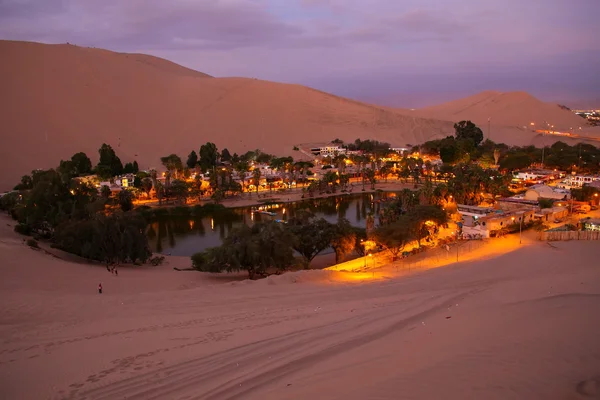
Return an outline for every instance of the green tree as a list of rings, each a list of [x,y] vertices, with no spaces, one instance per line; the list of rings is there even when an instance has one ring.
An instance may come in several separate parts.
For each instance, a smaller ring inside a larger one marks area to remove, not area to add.
[[[366,178],[368,179],[371,185],[371,190],[375,190],[375,185],[377,181],[376,177],[376,173],[374,169],[370,168],[367,168],[365,171]]]
[[[297,239],[294,244],[294,249],[303,257],[305,270],[309,268],[310,264],[314,257],[330,246],[334,232],[333,225],[322,218],[317,219],[314,215],[308,211],[301,210],[297,212],[295,216],[288,221],[288,229]]]
[[[104,143],[99,150],[99,156],[100,154],[99,162],[96,168],[96,172],[101,178],[106,179],[122,174],[123,168],[121,161],[111,146]]]
[[[262,174],[260,168],[255,168],[253,171],[252,178],[252,182],[255,187],[255,189],[258,196],[258,194],[261,180],[261,176]]]
[[[456,140],[451,135],[441,141],[439,153],[441,160],[445,163],[449,164],[453,164],[460,160],[462,156]]]
[[[331,247],[334,249],[336,257],[336,264],[342,262],[345,256],[351,253],[354,249],[357,235],[355,231],[348,220],[344,218],[340,218],[337,223],[333,228],[333,233],[331,239]]]
[[[82,152],[78,152],[71,157],[72,162],[79,175],[84,175],[92,173],[92,162],[86,154]]]
[[[118,203],[121,208],[121,210],[125,212],[130,211],[133,209],[133,195],[131,191],[124,189],[119,192],[118,191],[117,199]]]
[[[188,156],[186,164],[189,169],[193,169],[198,165],[198,161],[199,161],[197,153],[193,150],[192,150],[190,154]]]
[[[192,266],[199,271],[216,273],[225,271],[231,272],[244,270],[248,272],[250,279],[255,279],[260,276],[265,276],[270,269],[285,270],[292,266],[294,262],[292,247],[296,239],[278,223],[270,221],[263,223],[257,223],[250,227],[246,225],[233,229],[224,241],[222,246],[212,248],[192,256]]]
[[[184,181],[180,180],[175,180],[171,183],[170,190],[171,194],[176,197],[178,203],[182,204],[186,203],[190,193],[188,184]]]
[[[181,158],[175,154],[171,154],[160,158],[162,165],[166,168],[170,175],[174,176],[176,180],[181,172],[183,172],[183,164]]]
[[[379,227],[375,230],[373,235],[376,242],[383,245],[391,254],[394,260],[396,260],[400,252],[402,252],[406,245],[415,240],[414,231],[410,226],[413,222],[410,216],[401,214],[395,222],[385,225]]]
[[[32,189],[33,185],[33,181],[31,176],[27,175],[23,175],[21,179],[20,183],[14,187],[14,190],[20,191],[21,190],[27,190]]]
[[[106,201],[108,201],[111,196],[111,191],[110,187],[106,185],[102,185],[101,190],[101,197]]]
[[[104,262],[108,265],[118,263],[128,263],[145,262],[151,255],[145,233],[146,224],[141,217],[118,213],[107,216],[102,214],[98,214],[91,218],[83,220],[69,220],[57,227],[55,238],[54,242],[59,248],[82,257]]]
[[[411,210],[411,212],[407,215],[409,219],[408,226],[412,237],[418,241],[419,247],[422,241],[420,240],[433,236],[433,231],[441,225],[447,224],[448,220],[448,216],[445,210],[444,210],[438,206],[424,205],[420,205]]]
[[[232,158],[232,156],[227,148],[224,148],[221,153],[220,157],[221,161],[226,162],[230,162]]]
[[[79,175],[76,167],[74,163],[70,160],[65,161],[61,160],[58,169],[57,167],[57,171],[62,177],[63,181],[68,182],[73,178]]]
[[[234,165],[235,170],[241,182],[242,194],[245,188],[246,174],[249,171],[250,167],[248,161],[240,161]]]
[[[483,134],[482,130],[470,121],[464,121],[464,120],[454,124],[455,134],[457,140],[471,140],[476,148],[483,140]]]
[[[199,151],[199,164],[202,171],[203,172],[214,169],[216,167],[218,158],[218,152],[217,148],[215,144],[208,141],[205,145],[202,145]]]
[[[132,174],[134,171],[133,164],[130,162],[129,162],[125,164],[123,168],[123,173],[126,174]]]
[[[139,166],[137,162],[137,161],[134,160],[133,163],[133,173],[136,174],[139,172]]]
[[[141,188],[146,194],[149,199],[150,197],[150,193],[152,189],[153,186],[152,179],[148,177],[144,178],[143,178],[141,182]]]

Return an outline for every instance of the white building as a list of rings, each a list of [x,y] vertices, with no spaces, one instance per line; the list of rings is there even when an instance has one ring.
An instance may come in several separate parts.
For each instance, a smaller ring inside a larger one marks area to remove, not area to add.
[[[540,183],[544,181],[549,180],[557,179],[565,175],[562,171],[544,170],[529,170],[527,171],[519,171],[513,173],[513,178],[522,181],[536,181]]]
[[[590,184],[596,181],[600,181],[600,176],[596,175],[597,176],[587,175],[571,175],[562,181],[565,187],[567,186],[574,187],[581,187],[586,184]]]
[[[568,200],[571,196],[570,191],[566,189],[552,187],[547,185],[540,184],[532,186],[525,192],[524,197],[525,200],[531,200],[538,201],[541,197],[542,199],[563,200]]]
[[[326,156],[334,156],[338,154],[346,154],[346,149],[338,145],[326,145],[328,146],[313,147],[309,150],[315,155]]]
[[[403,155],[411,151],[411,148],[405,147],[391,147],[390,150],[400,154]]]

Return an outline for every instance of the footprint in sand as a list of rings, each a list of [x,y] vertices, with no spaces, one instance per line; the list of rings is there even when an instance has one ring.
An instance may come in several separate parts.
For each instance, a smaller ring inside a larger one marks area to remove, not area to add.
[[[587,398],[600,399],[600,377],[592,379],[586,380],[579,383],[576,388],[576,392]]]

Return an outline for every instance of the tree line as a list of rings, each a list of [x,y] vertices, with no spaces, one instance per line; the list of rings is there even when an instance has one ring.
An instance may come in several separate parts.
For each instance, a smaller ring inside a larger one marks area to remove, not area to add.
[[[151,256],[145,233],[145,219],[130,212],[133,207],[130,192],[122,191],[114,200],[110,195],[110,189],[105,186],[100,194],[93,183],[78,179],[78,177],[94,172],[108,176],[123,170],[121,163],[110,146],[103,143],[99,151],[101,160],[94,169],[90,160],[85,153],[80,152],[73,155],[70,160],[62,160],[57,168],[32,171],[31,175],[24,176],[13,192],[0,197],[0,209],[8,212],[18,223],[15,227],[16,232],[50,240],[52,246],[83,257],[111,264],[120,262],[141,263],[148,261]],[[137,162],[125,166],[133,170],[137,168]]]

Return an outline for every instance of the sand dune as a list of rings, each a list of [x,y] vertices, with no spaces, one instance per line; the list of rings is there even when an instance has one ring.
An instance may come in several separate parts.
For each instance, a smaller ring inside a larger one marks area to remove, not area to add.
[[[124,161],[138,160],[142,168],[159,167],[159,157],[174,152],[184,156],[207,141],[213,141],[220,147],[239,152],[257,148],[277,154],[301,156],[292,150],[295,143],[330,141],[337,137],[352,141],[358,137],[384,140],[398,145],[413,144],[452,132],[452,125],[447,122],[406,116],[393,109],[373,106],[327,94],[306,87],[242,78],[214,78],[154,57],[135,54],[124,54],[69,45],[47,45],[34,43],[2,41],[0,45],[0,110],[0,126],[2,130],[3,145],[0,150],[0,189],[12,186],[21,175],[34,169],[54,166],[62,158],[70,157],[75,151],[84,151],[96,161],[98,147],[104,142],[112,144]]]
[[[571,127],[581,122],[578,117],[551,104],[541,102],[524,93],[507,93],[485,92],[476,96],[443,105],[415,111],[370,105],[301,86],[242,78],[214,78],[162,59],[146,55],[117,53],[106,50],[65,45],[50,45],[27,42],[0,41],[0,126],[2,137],[0,149],[0,191],[12,188],[22,175],[36,168],[50,168],[79,151],[85,151],[96,163],[100,145],[105,142],[112,145],[124,162],[137,160],[142,169],[160,168],[159,157],[175,152],[184,157],[207,141],[214,141],[218,147],[239,153],[256,148],[280,155],[303,156],[293,150],[294,144],[324,142],[339,138],[350,142],[359,137],[383,140],[395,145],[417,144],[454,133],[452,123],[469,117],[485,127],[488,116],[493,118],[493,140],[515,145],[541,144],[543,138],[522,127],[532,121],[547,120],[559,127]]]
[[[600,319],[596,317],[600,302],[600,271],[592,261],[600,256],[597,242],[560,242],[554,249],[540,242],[509,243],[510,252],[481,261],[471,261],[398,278],[393,270],[379,270],[377,279],[359,284],[334,271],[313,271],[285,275],[261,281],[223,284],[198,272],[174,272],[170,267],[188,262],[170,257],[171,266],[137,269],[123,268],[116,278],[100,266],[74,264],[27,248],[6,224],[12,224],[4,215],[0,219],[0,390],[4,398],[19,399],[272,399],[504,399],[586,399],[585,393],[598,393],[600,362]],[[103,282],[105,291],[101,296],[96,293],[97,282]]]
[[[572,112],[562,108],[558,104],[548,103],[542,101],[525,92],[509,92],[485,91],[476,95],[442,104],[417,110],[419,115],[435,115],[438,119],[461,120],[469,119],[486,128],[489,117],[493,125],[524,127],[530,127],[532,121],[537,129],[545,129],[548,125],[554,125],[556,129],[567,133],[572,127],[576,132],[579,127],[586,127],[586,121]]]

